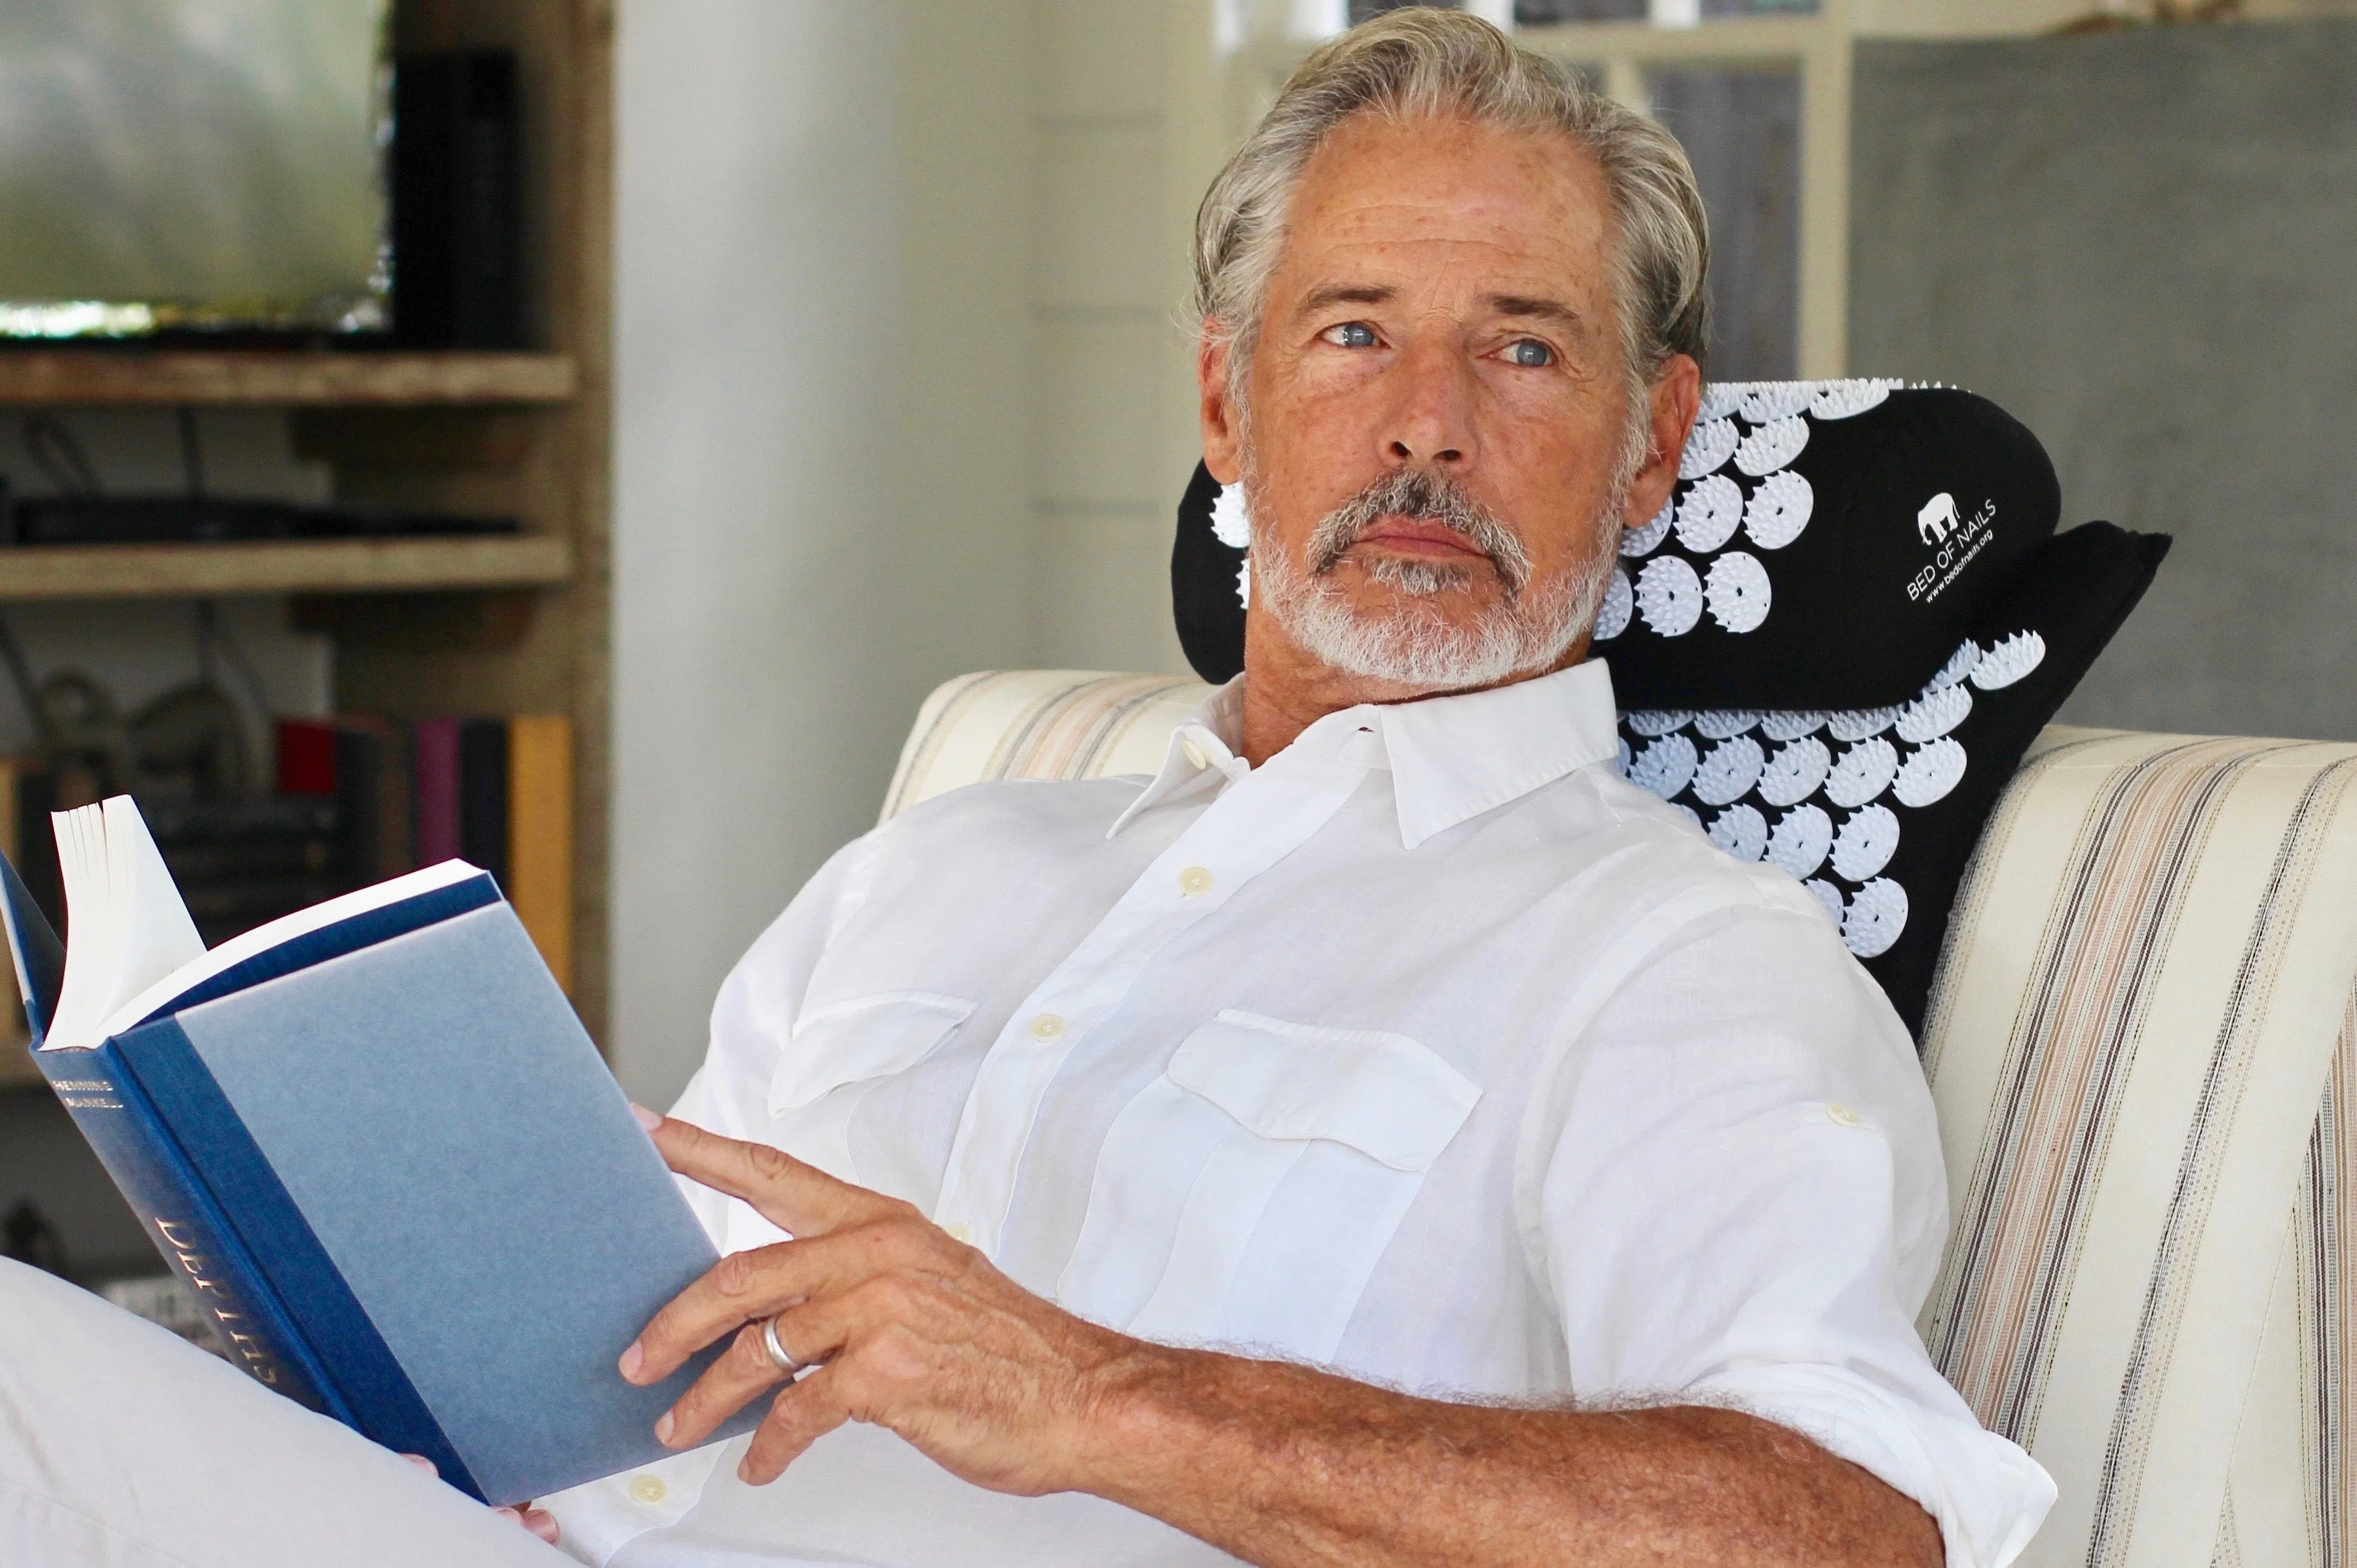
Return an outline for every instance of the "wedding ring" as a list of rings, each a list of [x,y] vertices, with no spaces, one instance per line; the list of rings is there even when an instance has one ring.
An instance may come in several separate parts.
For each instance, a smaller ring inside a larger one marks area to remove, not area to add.
[[[790,1379],[803,1369],[804,1364],[796,1360],[785,1351],[779,1339],[777,1332],[777,1319],[773,1317],[764,1322],[761,1340],[766,1354],[780,1372]]]

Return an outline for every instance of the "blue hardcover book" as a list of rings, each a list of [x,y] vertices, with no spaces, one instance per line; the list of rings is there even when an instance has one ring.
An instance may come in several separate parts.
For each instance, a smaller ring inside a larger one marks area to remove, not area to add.
[[[651,1425],[717,1351],[656,1388],[633,1389],[613,1369],[619,1353],[659,1307],[710,1266],[717,1256],[490,875],[449,861],[267,924],[206,952],[134,804],[121,797],[56,817],[72,941],[64,952],[12,869],[0,861],[0,906],[42,1069],[176,1271],[188,1280],[234,1359],[259,1380],[393,1449],[427,1455],[450,1483],[491,1503],[533,1498],[662,1456]],[[726,1430],[749,1430],[758,1408]]]

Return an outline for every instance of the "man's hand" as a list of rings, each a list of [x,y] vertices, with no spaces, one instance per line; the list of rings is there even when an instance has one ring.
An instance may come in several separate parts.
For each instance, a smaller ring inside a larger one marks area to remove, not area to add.
[[[1103,1434],[1097,1409],[1129,1365],[1168,1353],[1088,1323],[1029,1294],[907,1204],[837,1180],[770,1146],[727,1139],[676,1120],[657,1120],[650,1134],[673,1171],[747,1202],[795,1240],[728,1256],[660,1312],[619,1360],[622,1376],[637,1385],[661,1380],[703,1348],[733,1332],[734,1343],[655,1426],[666,1446],[691,1448],[761,1392],[786,1380],[762,1346],[762,1324],[775,1316],[778,1340],[790,1357],[813,1368],[778,1395],[738,1467],[741,1478],[759,1485],[774,1479],[817,1438],[853,1419],[886,1426],[963,1479],[998,1491],[1034,1495],[1078,1485],[1087,1444]]]

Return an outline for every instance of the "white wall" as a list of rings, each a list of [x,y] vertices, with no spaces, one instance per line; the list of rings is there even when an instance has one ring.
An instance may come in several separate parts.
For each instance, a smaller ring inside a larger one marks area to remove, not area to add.
[[[619,38],[613,1061],[625,1086],[649,1103],[666,1104],[701,1057],[710,1000],[727,966],[830,852],[871,823],[899,742],[925,690],[960,670],[1028,662],[1032,656],[1028,276],[1031,153],[1028,31],[1017,0],[958,0],[955,28],[939,27],[949,6],[875,0],[624,0]]]
[[[1201,189],[1178,190],[1188,178],[1171,161],[1174,56],[1186,47],[1190,7],[1139,0],[1036,0],[1033,10],[1039,159],[1032,284],[1037,353],[1032,390],[1033,492],[1040,536],[1039,663],[1056,667],[1185,671],[1168,607],[1172,510],[1191,470],[1197,449],[1171,441],[1172,419],[1191,410],[1189,338],[1178,322],[1185,295],[1183,231],[1172,224],[1175,203],[1189,215]],[[1198,16],[1197,49],[1209,48],[1209,19]]]

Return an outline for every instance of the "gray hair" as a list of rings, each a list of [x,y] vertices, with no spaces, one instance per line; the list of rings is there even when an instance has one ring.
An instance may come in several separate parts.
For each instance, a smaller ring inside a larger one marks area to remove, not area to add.
[[[1195,307],[1205,328],[1226,339],[1231,388],[1241,405],[1244,371],[1258,338],[1267,286],[1283,247],[1290,202],[1306,164],[1330,134],[1361,110],[1400,119],[1443,115],[1519,129],[1555,129],[1598,160],[1615,218],[1614,281],[1624,369],[1637,400],[1668,358],[1681,353],[1703,363],[1708,320],[1706,219],[1684,149],[1658,123],[1593,91],[1566,66],[1517,46],[1489,22],[1455,11],[1412,6],[1383,14],[1317,50],[1295,72],[1254,132],[1215,179],[1198,211],[1194,251]]]

